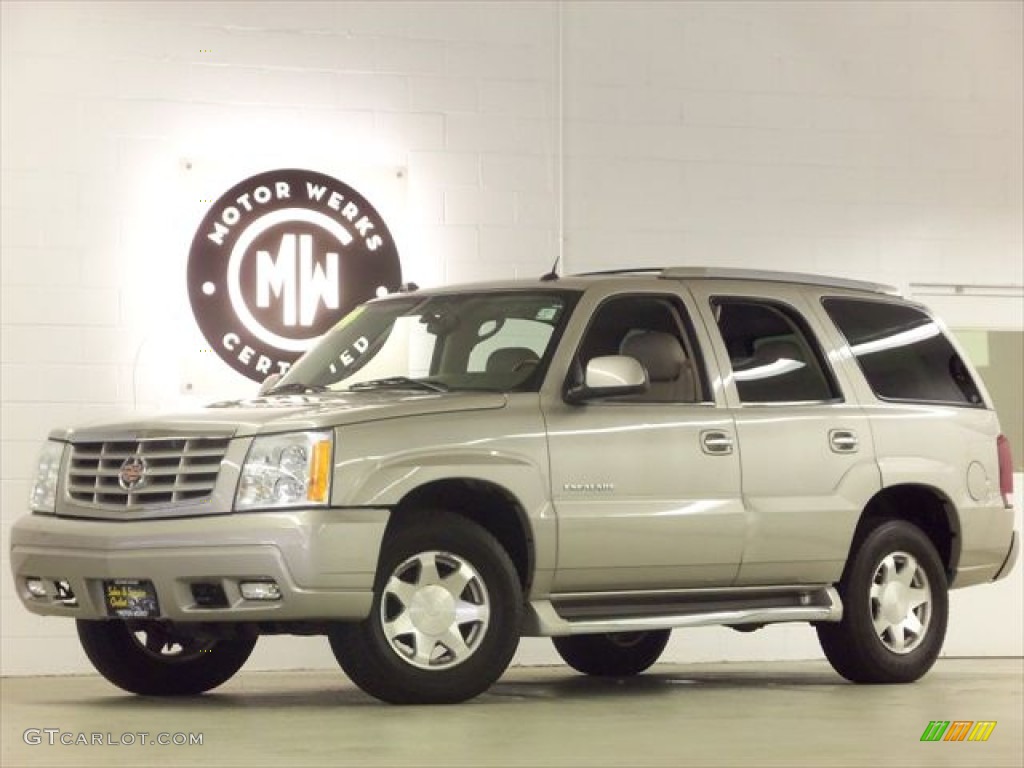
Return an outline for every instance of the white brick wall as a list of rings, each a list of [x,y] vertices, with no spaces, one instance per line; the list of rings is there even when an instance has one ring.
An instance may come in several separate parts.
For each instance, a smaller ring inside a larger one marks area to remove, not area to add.
[[[567,221],[569,266],[612,265],[622,259],[615,204],[628,211],[630,238],[647,229],[656,243],[670,244],[663,231],[676,235],[671,253],[651,253],[652,262],[714,263],[818,270],[854,276],[876,276],[902,285],[921,273],[936,281],[977,281],[979,264],[998,282],[1021,283],[1021,8],[1011,4],[860,4],[852,3],[660,4],[655,7],[603,3],[566,5]]]
[[[395,227],[406,277],[422,284],[544,273],[556,257],[560,224],[564,224],[568,270],[640,264],[720,264],[812,270],[895,282],[1022,282],[1021,4],[1012,3],[700,3],[414,2],[343,3],[2,2],[2,138],[0,346],[3,672],[84,671],[68,622],[33,619],[16,603],[10,583],[7,549],[10,522],[22,513],[35,449],[50,427],[180,401],[180,380],[207,364],[185,295],[185,256],[204,203],[249,173],[295,163],[364,182],[378,191]],[[739,655],[791,656],[816,652],[803,632],[779,630],[776,641],[743,642]],[[994,627],[983,648],[954,629],[948,651],[1021,653],[1021,641]],[[254,661],[265,666],[293,663],[284,640],[274,639]],[[404,171],[401,192],[392,195],[366,165]],[[691,658],[731,654],[713,629]],[[550,659],[543,643],[525,643],[522,659]],[[208,379],[243,392],[249,385],[222,371]],[[565,222],[557,221],[560,170],[564,172]]]

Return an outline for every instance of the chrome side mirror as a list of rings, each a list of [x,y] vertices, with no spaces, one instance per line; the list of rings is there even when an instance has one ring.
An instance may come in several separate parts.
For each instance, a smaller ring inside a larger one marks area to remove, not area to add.
[[[569,403],[578,404],[591,400],[642,393],[647,389],[648,381],[645,369],[635,358],[621,355],[594,357],[587,365],[582,386],[575,387],[566,392],[565,399]]]

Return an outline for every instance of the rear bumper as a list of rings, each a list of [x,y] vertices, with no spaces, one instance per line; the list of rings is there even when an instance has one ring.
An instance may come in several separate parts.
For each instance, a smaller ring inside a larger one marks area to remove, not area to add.
[[[107,618],[102,582],[112,579],[151,580],[157,593],[161,618],[177,621],[227,622],[244,621],[356,620],[368,616],[380,544],[389,515],[387,509],[312,509],[183,519],[118,522],[70,519],[41,515],[25,516],[14,524],[11,536],[11,561],[17,592],[24,606],[33,613],[87,619]],[[239,586],[243,581],[275,581],[282,597],[272,602],[243,599]],[[214,608],[198,604],[192,588],[197,583],[219,585],[225,598]],[[28,591],[28,579],[41,579],[48,594],[36,598]],[[62,582],[71,588],[73,600],[57,588]]]
[[[961,506],[958,510],[959,530],[954,541],[954,547],[959,541],[959,556],[954,558],[955,566],[954,574],[949,586],[954,589],[990,583],[1006,576],[1012,569],[1017,558],[1020,544],[1020,531],[1015,529],[1015,509],[1005,506],[999,498],[987,504],[972,506]]]
[[[993,580],[998,580],[1006,577],[1013,569],[1019,557],[1020,551],[1020,541],[1021,539],[1020,532],[1014,530],[1012,535],[1010,548],[1006,558]]]

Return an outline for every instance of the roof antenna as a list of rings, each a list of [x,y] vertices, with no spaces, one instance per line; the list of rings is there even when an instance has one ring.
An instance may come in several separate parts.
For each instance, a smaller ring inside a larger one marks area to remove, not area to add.
[[[559,253],[556,257],[550,271],[540,278],[542,282],[556,281],[559,279],[559,275],[557,271],[561,254]]]

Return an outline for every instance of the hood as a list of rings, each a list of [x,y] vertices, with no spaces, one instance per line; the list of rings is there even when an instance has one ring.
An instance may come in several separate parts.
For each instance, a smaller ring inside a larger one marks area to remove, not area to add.
[[[505,406],[508,398],[505,394],[489,392],[411,393],[392,390],[281,395],[214,403],[196,411],[111,422],[83,427],[53,430],[50,436],[55,439],[72,441],[77,439],[106,440],[130,436],[134,438],[212,435],[244,437],[258,434],[329,428],[370,421],[446,413],[499,409]]]

